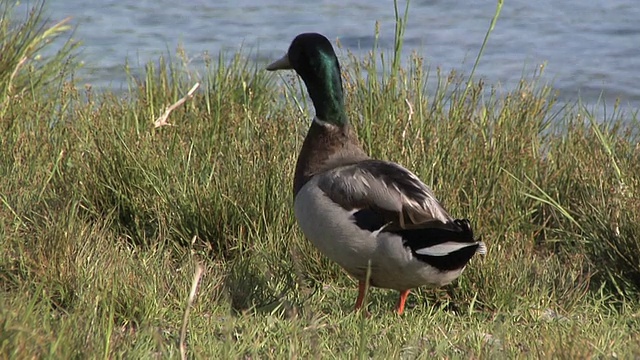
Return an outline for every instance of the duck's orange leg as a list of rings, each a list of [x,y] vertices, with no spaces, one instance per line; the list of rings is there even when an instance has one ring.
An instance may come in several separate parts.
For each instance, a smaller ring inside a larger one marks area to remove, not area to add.
[[[355,306],[355,310],[357,311],[358,310],[362,307],[364,300],[366,292],[366,282],[364,281],[359,281],[358,285],[359,289],[359,291]]]
[[[400,296],[397,304],[396,311],[398,315],[402,315],[404,311],[406,300],[410,291],[408,288],[407,290],[405,290],[400,292]]]

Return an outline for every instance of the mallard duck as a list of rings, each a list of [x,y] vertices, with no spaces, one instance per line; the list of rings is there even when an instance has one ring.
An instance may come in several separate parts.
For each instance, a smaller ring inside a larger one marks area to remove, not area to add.
[[[303,33],[295,38],[284,56],[267,67],[269,71],[292,69],[303,79],[316,112],[299,154],[295,171],[293,188],[295,217],[303,233],[320,252],[343,268],[359,281],[359,292],[355,306],[356,310],[362,308],[368,279],[371,286],[396,290],[401,293],[396,306],[397,313],[402,315],[410,289],[425,285],[438,286],[447,284],[459,277],[466,265],[475,253],[486,254],[485,242],[474,239],[469,220],[453,218],[438,201],[429,187],[414,174],[399,164],[370,158],[360,146],[348,120],[345,108],[339,61],[329,40],[318,33]]]

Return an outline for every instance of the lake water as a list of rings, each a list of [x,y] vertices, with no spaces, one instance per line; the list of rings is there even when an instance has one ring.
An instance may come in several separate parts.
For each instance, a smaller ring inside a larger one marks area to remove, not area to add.
[[[146,62],[175,49],[180,42],[192,58],[206,51],[212,55],[224,50],[231,54],[241,48],[252,51],[251,58],[263,64],[282,55],[296,34],[311,31],[323,33],[331,39],[339,39],[344,46],[357,54],[364,54],[372,48],[375,22],[380,22],[381,46],[390,51],[393,44],[394,24],[393,1],[389,0],[232,0],[193,0],[189,1],[159,0],[105,0],[92,2],[83,0],[49,0],[47,7],[52,21],[72,16],[77,29],[74,37],[82,42],[82,56],[87,65],[81,74],[82,81],[98,87],[124,88],[125,78],[123,66],[127,58],[132,66],[141,66]],[[637,0],[505,0],[502,12],[477,71],[489,84],[499,84],[504,89],[512,89],[523,75],[530,76],[541,64],[546,63],[544,80],[552,83],[560,92],[561,100],[575,100],[579,94],[586,103],[595,104],[601,96],[609,105],[619,98],[624,106],[634,109],[640,108],[640,5]],[[404,49],[405,55],[417,50],[432,68],[457,69],[469,73],[495,10],[496,1],[415,0],[410,2]],[[399,7],[404,10],[405,2],[399,0]]]

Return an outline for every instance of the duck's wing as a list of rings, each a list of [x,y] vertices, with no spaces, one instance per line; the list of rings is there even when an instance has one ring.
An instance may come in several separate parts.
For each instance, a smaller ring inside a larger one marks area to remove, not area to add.
[[[405,245],[411,248],[414,255],[419,258],[434,257],[444,257],[458,252],[483,253],[487,250],[483,242],[474,240],[472,230],[468,220],[454,219],[437,200],[430,188],[411,172],[398,164],[377,160],[368,160],[341,167],[322,174],[318,184],[322,191],[335,203],[349,212],[355,225],[377,236],[387,234],[401,237]]]
[[[398,164],[377,160],[368,160],[338,168],[324,174],[319,182],[319,186],[332,201],[349,211],[367,209],[379,212],[385,216],[389,222],[402,229],[418,228],[427,226],[457,229],[452,218],[436,198],[431,189],[422,182],[417,176]]]

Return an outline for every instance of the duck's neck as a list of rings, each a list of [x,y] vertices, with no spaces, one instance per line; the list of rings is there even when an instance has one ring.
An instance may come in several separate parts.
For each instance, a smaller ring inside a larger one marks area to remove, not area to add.
[[[328,170],[338,167],[356,163],[369,158],[359,145],[356,137],[349,125],[339,126],[333,125],[329,123],[314,120],[308,132],[299,155],[296,166],[294,180],[294,197],[298,192],[313,176]]]
[[[327,54],[321,53],[318,57],[316,61],[312,64],[313,70],[309,75],[303,77],[306,86],[316,112],[316,117],[322,121],[328,123],[341,127],[348,126],[348,120],[344,104],[344,100],[339,63],[333,54]]]

